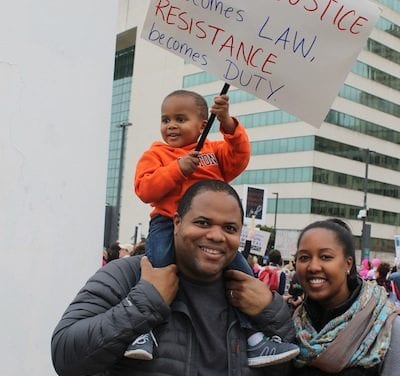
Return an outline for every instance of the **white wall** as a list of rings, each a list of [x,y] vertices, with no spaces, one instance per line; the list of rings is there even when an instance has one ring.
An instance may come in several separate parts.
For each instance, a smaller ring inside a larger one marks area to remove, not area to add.
[[[80,287],[101,265],[108,140],[116,26],[116,2],[105,0],[42,0],[38,2],[26,0],[3,0],[0,4],[0,248],[1,255],[0,270],[1,301],[0,350],[1,357],[0,376],[19,375],[54,375],[50,354],[50,340],[52,332],[61,315]]]

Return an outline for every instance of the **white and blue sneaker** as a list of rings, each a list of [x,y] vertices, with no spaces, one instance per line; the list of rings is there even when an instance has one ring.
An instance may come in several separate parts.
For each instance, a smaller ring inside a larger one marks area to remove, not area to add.
[[[132,359],[147,360],[153,360],[153,351],[154,343],[156,343],[153,333],[151,332],[138,336],[135,340],[127,349],[124,354],[124,356]]]
[[[294,344],[282,342],[282,340],[279,336],[275,336],[269,337],[263,336],[263,339],[259,343],[254,346],[248,345],[247,351],[248,359],[248,366],[254,368],[277,364],[283,363],[288,361],[294,358],[298,355],[300,351],[298,346]]]

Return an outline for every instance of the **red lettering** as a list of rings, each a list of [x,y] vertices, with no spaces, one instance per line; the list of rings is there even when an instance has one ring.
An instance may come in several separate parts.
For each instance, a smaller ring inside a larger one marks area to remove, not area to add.
[[[343,10],[344,6],[342,5],[339,10],[336,14],[333,21],[333,24],[336,24],[336,21],[342,10]]]
[[[253,59],[255,58],[256,54],[260,53],[259,52],[263,53],[265,51],[261,48],[257,48],[251,56],[249,60],[250,65],[254,67],[257,67],[257,65],[253,64]]]
[[[272,73],[266,70],[264,70],[266,66],[266,65],[270,64],[274,64],[276,63],[277,55],[270,53],[263,63],[261,71],[264,73],[271,74],[273,74]]]
[[[175,10],[180,10],[180,8],[173,6],[172,5],[169,9],[166,19],[166,23],[171,25],[175,24],[175,22],[171,20],[170,22],[170,18],[173,18],[177,16],[177,14],[172,12]]]
[[[312,12],[318,9],[318,4],[317,0],[312,0],[312,1],[314,4],[314,8],[309,8],[305,6],[304,7],[305,10]]]
[[[216,26],[211,25],[207,25],[212,29],[216,29],[215,30],[214,36],[211,39],[211,45],[214,45],[215,41],[216,38],[218,33],[221,31],[225,31],[225,30]]]
[[[201,33],[202,34],[196,33],[196,37],[200,38],[198,39],[203,39],[207,37],[207,33],[205,31],[200,25],[204,24],[206,22],[202,21],[197,21],[195,24],[197,28]]]
[[[189,30],[189,34],[191,31],[191,29],[193,20],[191,18],[190,22],[190,26],[189,24],[183,16],[188,14],[186,13],[188,12],[182,12],[178,14],[178,19],[183,22],[184,26],[177,25],[178,29],[185,31],[185,30]]]
[[[250,54],[253,48],[253,46],[252,46],[250,51],[248,55],[246,57],[245,52],[244,43],[242,42],[241,41],[237,50],[236,59],[237,60],[239,60],[239,55],[242,51],[243,60],[244,60],[248,66],[249,62]]]
[[[353,34],[359,34],[360,32],[361,31],[356,31],[352,29],[356,26],[360,26],[361,27],[365,25],[363,23],[359,23],[359,21],[368,21],[368,18],[360,16],[353,22],[353,23],[350,28],[350,32]]]
[[[367,17],[358,16],[357,9],[352,9],[346,8],[348,2],[341,0],[285,0],[276,0],[279,1],[285,1],[291,6],[295,6],[302,7],[307,12],[314,12],[319,11],[315,15],[319,17],[320,21],[330,22],[340,31],[347,31],[352,34],[359,34],[360,32],[359,28],[366,26],[364,21],[368,21]]]
[[[341,27],[341,23],[344,19],[345,18],[350,14],[355,14],[355,11],[353,10],[351,11],[349,11],[344,14],[338,21],[337,26],[339,30],[347,30],[347,28],[345,27]]]
[[[233,35],[230,35],[221,45],[219,49],[219,51],[220,53],[222,49],[227,48],[229,49],[230,56],[232,57],[232,55],[234,47],[233,43],[234,41]]]
[[[337,0],[329,0],[329,3],[327,4],[320,17],[321,22],[322,21],[325,15],[332,3],[333,2],[337,3]]]
[[[155,9],[155,13],[156,17],[160,12],[162,18],[164,22],[165,20],[165,15],[163,9],[164,8],[169,7],[170,3],[168,0],[165,1],[163,5],[163,0],[159,0],[158,4],[157,4]]]

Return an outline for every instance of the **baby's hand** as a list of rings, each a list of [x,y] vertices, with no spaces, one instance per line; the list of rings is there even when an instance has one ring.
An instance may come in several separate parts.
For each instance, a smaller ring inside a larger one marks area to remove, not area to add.
[[[185,176],[189,176],[194,172],[200,161],[198,156],[200,152],[196,151],[192,151],[187,154],[179,158],[178,161],[180,167],[182,172]]]
[[[233,134],[235,129],[235,122],[229,114],[229,97],[226,95],[222,95],[214,97],[214,104],[211,109],[211,113],[215,114],[217,118],[221,124],[221,126],[225,133]]]

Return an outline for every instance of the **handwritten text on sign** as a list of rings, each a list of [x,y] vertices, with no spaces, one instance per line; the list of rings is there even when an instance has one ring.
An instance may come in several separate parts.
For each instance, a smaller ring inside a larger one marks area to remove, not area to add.
[[[320,126],[359,52],[366,41],[379,16],[379,8],[367,0],[252,0],[247,2],[236,0],[152,0],[148,12],[142,33],[143,38],[182,57],[188,61],[217,76],[224,81],[248,92],[286,111],[315,126]]]

